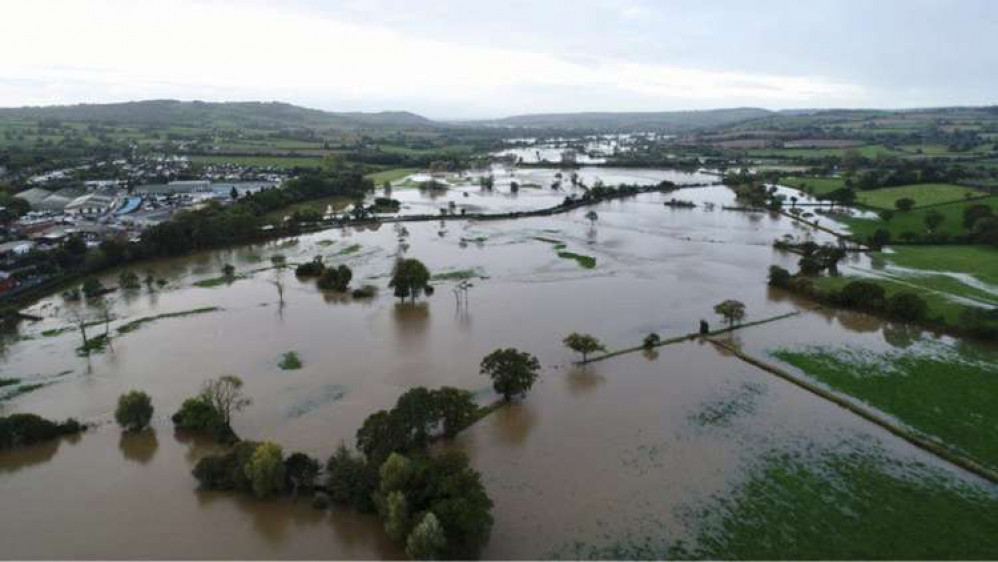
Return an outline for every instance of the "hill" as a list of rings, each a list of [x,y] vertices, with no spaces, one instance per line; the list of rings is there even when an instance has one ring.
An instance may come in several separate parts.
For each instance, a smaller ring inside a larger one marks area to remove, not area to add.
[[[122,103],[10,108],[0,108],[0,120],[36,121],[41,120],[88,122],[123,125],[176,126],[263,129],[300,128],[327,129],[344,129],[439,128],[443,125],[409,112],[382,112],[372,113],[350,112],[340,113],[311,109],[280,102],[212,102],[165,100],[150,100]]]
[[[769,110],[754,108],[734,108],[730,109],[699,110],[666,112],[591,112],[518,115],[495,120],[476,121],[469,124],[498,127],[516,127],[571,130],[578,129],[621,132],[632,131],[658,131],[668,133],[679,133],[699,129],[729,126],[745,121],[763,118],[772,114]]]

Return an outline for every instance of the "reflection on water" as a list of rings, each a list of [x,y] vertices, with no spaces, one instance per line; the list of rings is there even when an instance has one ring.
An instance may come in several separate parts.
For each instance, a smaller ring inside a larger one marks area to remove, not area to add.
[[[538,414],[531,405],[518,402],[514,402],[503,406],[489,417],[489,425],[491,429],[491,433],[502,445],[523,445],[538,422]]]
[[[25,468],[49,462],[57,453],[63,440],[61,439],[53,440],[31,446],[18,448],[13,450],[0,451],[0,473],[11,473],[16,472]]]
[[[593,364],[591,365],[573,366],[567,370],[566,380],[569,391],[573,394],[578,394],[591,392],[598,388],[606,380],[599,370],[599,364]]]
[[[146,464],[151,461],[157,450],[159,445],[155,429],[150,428],[142,431],[123,431],[119,440],[118,447],[125,459],[136,462],[140,464]]]

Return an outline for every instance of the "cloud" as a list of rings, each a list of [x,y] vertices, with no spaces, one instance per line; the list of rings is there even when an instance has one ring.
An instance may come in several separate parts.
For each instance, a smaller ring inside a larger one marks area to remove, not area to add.
[[[730,105],[814,105],[852,102],[867,95],[860,86],[833,82],[818,76],[793,76],[700,70],[665,64],[634,63],[614,58],[572,58],[514,48],[466,45],[371,24],[341,21],[325,13],[295,11],[272,3],[174,1],[158,2],[100,0],[96,1],[38,1],[7,7],[0,33],[0,49],[8,55],[0,59],[0,105],[88,102],[163,97],[210,99],[280,99],[332,109],[430,109],[439,116],[463,116],[469,111],[494,115],[522,110],[541,111],[596,109],[660,109]],[[533,91],[560,92],[562,99],[551,95],[531,99]],[[623,17],[640,16],[640,8],[623,8]]]

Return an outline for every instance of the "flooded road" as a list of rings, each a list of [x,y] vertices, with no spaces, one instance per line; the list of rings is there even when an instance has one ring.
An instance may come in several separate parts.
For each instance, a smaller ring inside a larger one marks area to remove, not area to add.
[[[112,330],[134,319],[211,307],[218,311],[151,321],[115,339],[112,348],[86,359],[75,356],[79,335],[66,329],[73,304],[55,295],[31,308],[47,320],[22,327],[21,338],[2,348],[0,376],[47,383],[40,389],[0,402],[0,413],[29,412],[102,424],[78,438],[0,454],[0,503],[19,507],[0,518],[0,536],[8,558],[392,558],[403,556],[384,536],[376,519],[341,509],[314,512],[305,501],[260,501],[228,494],[199,493],[189,468],[211,447],[175,437],[168,416],[208,378],[239,374],[254,404],[234,418],[235,431],[245,439],[278,441],[287,452],[300,450],[324,460],[342,440],[349,444],[366,415],[389,406],[409,387],[450,385],[472,390],[483,403],[495,399],[488,380],[477,373],[481,358],[496,348],[513,346],[536,354],[544,367],[541,382],[521,404],[497,411],[448,445],[467,450],[494,500],[496,524],[484,555],[489,558],[533,558],[568,554],[578,541],[611,543],[640,533],[669,541],[696,538],[697,522],[684,514],[743,483],[765,453],[820,449],[873,450],[899,462],[926,465],[953,481],[994,493],[990,487],[822,400],[702,344],[686,343],[576,369],[560,340],[572,330],[593,333],[612,349],[637,345],[651,331],[666,337],[695,331],[700,318],[719,324],[712,305],[731,297],[746,303],[749,320],[797,310],[805,305],[766,288],[769,265],[794,266],[797,257],[773,251],[772,240],[788,235],[830,242],[832,237],[775,214],[720,211],[734,196],[725,187],[701,187],[599,204],[595,222],[581,209],[557,216],[510,221],[422,223],[331,230],[296,238],[135,266],[168,282],[161,290],[114,293]],[[747,330],[736,335],[750,351],[814,337],[886,345],[881,329],[856,320],[810,313]],[[497,175],[497,194],[480,194],[478,186],[448,190],[442,199],[410,188],[393,192],[411,210],[469,201],[490,211],[556,205],[566,194],[548,189],[522,189],[515,198]],[[393,260],[404,249],[404,254],[422,260],[433,273],[472,278],[467,306],[458,306],[451,280],[437,280],[435,294],[414,305],[398,305],[387,286]],[[369,301],[323,292],[270,263],[276,254],[298,264],[321,254],[328,264],[346,263],[354,270],[353,286],[376,285],[380,294]],[[132,388],[149,392],[156,408],[154,433],[124,437],[111,422],[116,397]],[[673,197],[717,204],[717,210],[665,208],[662,203]],[[558,255],[554,242],[569,252],[596,258],[592,270]],[[296,351],[304,366],[285,372],[276,365],[286,351]],[[230,283],[194,283],[218,278],[225,263],[236,265],[238,278]],[[673,172],[627,170],[628,177],[670,179]],[[691,175],[671,180],[698,184],[712,178]],[[285,305],[280,306],[275,281],[283,285]],[[103,280],[116,286],[116,271]]]

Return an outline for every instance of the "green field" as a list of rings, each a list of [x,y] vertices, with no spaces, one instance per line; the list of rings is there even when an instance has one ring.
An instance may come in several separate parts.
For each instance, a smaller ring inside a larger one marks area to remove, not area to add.
[[[767,157],[776,158],[799,159],[834,157],[841,157],[849,151],[854,150],[864,157],[873,159],[879,155],[889,156],[887,155],[901,156],[906,154],[881,145],[868,145],[863,147],[845,148],[809,148],[787,149],[752,149],[744,151],[749,157]]]
[[[892,240],[900,240],[905,231],[920,234],[926,233],[925,216],[932,211],[940,213],[944,217],[944,221],[937,229],[937,233],[952,235],[961,234],[965,232],[963,225],[963,212],[966,207],[977,204],[987,204],[998,212],[998,196],[992,196],[987,198],[971,201],[961,201],[929,208],[917,209],[907,212],[897,212],[889,222],[878,218],[835,218],[848,226],[853,235],[860,239],[865,239],[869,237],[879,228],[886,228],[891,234]]]
[[[812,346],[793,350],[782,349],[773,351],[771,355],[796,367],[819,381],[895,416],[904,423],[922,432],[939,438],[946,446],[998,469],[998,409],[992,407],[998,395],[998,354],[966,345],[956,347],[939,343],[925,343],[913,347],[909,350],[878,353],[863,349]]]
[[[318,157],[293,157],[271,156],[238,156],[216,155],[194,155],[189,158],[193,163],[204,164],[229,164],[245,166],[271,167],[278,168],[311,167],[317,167],[321,165],[322,159]]]
[[[981,300],[991,300],[995,298],[989,294],[944,276],[918,277],[877,277],[873,278],[856,276],[836,276],[834,277],[819,277],[814,279],[815,287],[822,293],[837,292],[850,282],[859,280],[875,282],[883,288],[888,299],[899,292],[907,292],[916,294],[926,301],[928,308],[927,317],[931,319],[941,319],[947,326],[960,327],[960,315],[969,305],[957,301],[954,297],[963,297]]]
[[[781,185],[789,186],[814,195],[823,195],[840,188],[844,187],[844,178],[820,177],[802,177],[788,176],[780,178],[779,183]]]
[[[390,169],[368,174],[365,177],[372,180],[378,188],[386,181],[393,182],[401,179],[418,172],[420,170],[413,168],[400,168],[398,169]]]
[[[998,286],[998,248],[983,246],[897,246],[891,248],[892,253],[882,255],[885,259],[901,267],[934,271],[948,271],[968,274],[986,283]]]
[[[920,207],[965,200],[969,197],[981,196],[980,192],[971,188],[950,184],[915,184],[884,188],[868,191],[857,191],[857,201],[868,206],[883,209],[894,209],[896,201],[903,198],[909,198],[915,201],[915,206]]]

